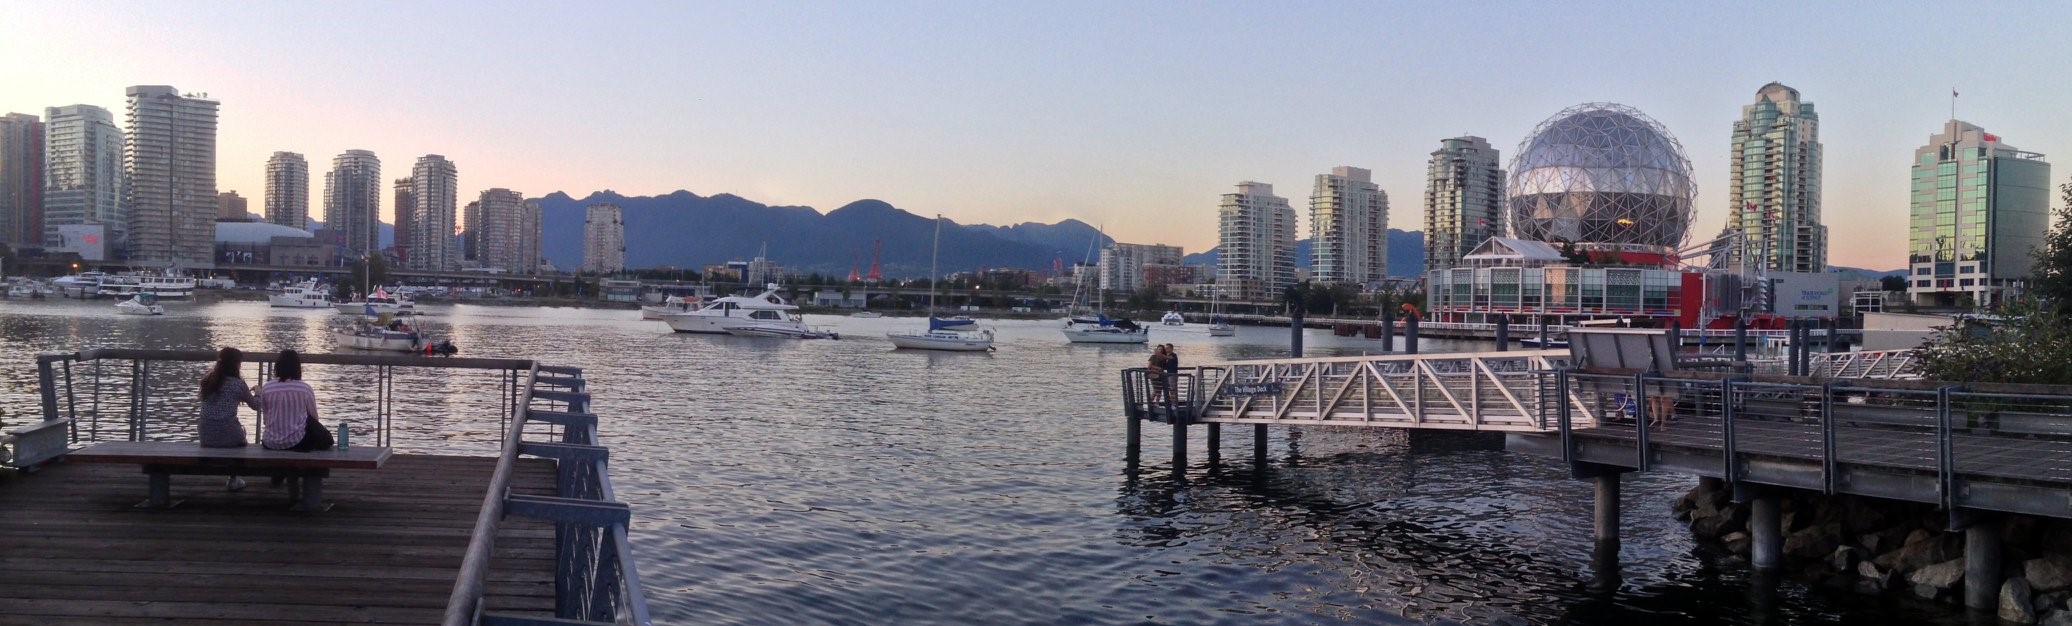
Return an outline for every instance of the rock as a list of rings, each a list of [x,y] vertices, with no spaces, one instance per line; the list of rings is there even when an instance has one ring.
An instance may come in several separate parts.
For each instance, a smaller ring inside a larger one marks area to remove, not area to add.
[[[1999,594],[1998,615],[2003,621],[2019,624],[2030,624],[2035,621],[2036,615],[2031,604],[2032,599],[2030,586],[2024,578],[2009,578],[2003,582]]]
[[[1720,540],[1728,551],[1734,554],[1745,555],[1749,553],[1752,542],[1752,538],[1748,533],[1739,531],[1726,534]]]
[[[1858,564],[1856,571],[1858,578],[1856,585],[1857,592],[1872,594],[1881,594],[1891,589],[1894,576],[1892,571],[1879,568],[1873,562],[1863,561]]]
[[[1843,497],[1840,504],[1842,522],[1850,532],[1864,532],[1876,529],[1886,522],[1887,518],[1884,512],[1864,498]]]
[[[1874,554],[1878,553],[1882,543],[1881,536],[1875,533],[1861,534],[1858,540],[1858,546],[1870,553]]]
[[[1835,549],[1828,557],[1828,565],[1831,571],[1845,573],[1855,571],[1862,558],[1862,549],[1851,546],[1842,546]]]
[[[1799,521],[1799,513],[1795,512],[1785,512],[1780,515],[1780,527],[1784,533],[1793,533],[1801,527],[1797,522]]]
[[[1965,560],[1961,557],[1920,568],[1907,577],[1908,582],[1913,584],[1916,595],[1926,599],[1938,599],[1946,595],[1963,580]]]
[[[2072,558],[2055,555],[2050,557],[2032,559],[2022,563],[2023,577],[2029,581],[2035,591],[2042,592],[2053,592],[2072,588]]]
[[[2040,626],[2072,626],[2072,610],[2060,609],[2044,615],[2042,619],[2037,622]]]
[[[1715,540],[1726,534],[1743,529],[1746,518],[1746,508],[1739,505],[1730,504],[1715,515],[1696,519],[1692,525],[1692,533],[1700,539]]]
[[[1905,546],[1911,546],[1920,543],[1929,539],[1933,539],[1935,535],[1934,533],[1925,529],[1917,529],[1908,535],[1902,545]]]
[[[1785,554],[1794,558],[1815,559],[1827,556],[1836,549],[1833,541],[1821,527],[1810,527],[1793,533],[1784,538],[1783,549]]]
[[[1939,563],[1954,557],[1962,553],[1949,549],[1947,542],[1931,539],[1922,539],[1922,531],[1916,531],[1915,535],[1909,537],[1909,542],[1902,547],[1879,556],[1874,560],[1880,567],[1905,572],[1914,571],[1932,564]]]

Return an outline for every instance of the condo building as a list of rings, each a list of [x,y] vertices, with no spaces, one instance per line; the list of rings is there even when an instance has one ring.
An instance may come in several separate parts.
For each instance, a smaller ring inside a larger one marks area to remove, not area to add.
[[[1317,282],[1347,284],[1361,287],[1378,286],[1387,277],[1387,195],[1371,179],[1371,170],[1342,165],[1316,177],[1311,198],[1310,231],[1313,242],[1312,278]]]
[[[300,153],[277,151],[272,154],[266,165],[266,186],[264,200],[265,221],[302,230],[308,230],[309,214],[309,172],[307,160]]]
[[[1488,239],[1504,234],[1505,172],[1500,165],[1500,154],[1482,137],[1462,136],[1443,140],[1440,149],[1432,152],[1428,162],[1427,181],[1424,198],[1425,272],[1462,266],[1462,259]]]
[[[332,170],[326,174],[324,227],[333,232],[339,255],[346,261],[358,260],[378,251],[381,186],[380,161],[372,151],[355,149],[346,151],[334,158]]]
[[[128,135],[125,147],[128,182],[129,228],[127,246],[130,261],[135,264],[183,267],[213,267],[214,251],[214,219],[218,212],[215,169],[218,102],[196,94],[183,94],[171,86],[149,85],[128,87]]]
[[[25,245],[40,247],[43,241],[42,217],[43,213],[45,130],[43,122],[35,115],[11,113],[0,117],[0,242],[17,249]]]
[[[1295,284],[1295,246],[1296,214],[1285,198],[1274,195],[1271,184],[1247,181],[1238,183],[1236,192],[1223,195],[1219,210],[1219,259],[1217,271],[1217,289],[1222,296],[1241,300],[1264,301],[1278,299],[1284,289]]]
[[[411,269],[438,271],[450,271],[460,269],[460,257],[455,239],[458,202],[457,167],[441,155],[429,154],[418,159],[412,171],[412,202],[409,247],[410,255],[404,264]]]
[[[625,267],[625,234],[620,207],[614,204],[601,203],[586,206],[582,271],[594,273],[611,273],[623,271]]]
[[[77,253],[87,261],[105,260],[125,242],[128,226],[127,203],[124,197],[124,138],[108,110],[88,104],[46,108],[42,244],[54,250]]]
[[[1766,272],[1825,272],[1827,265],[1827,230],[1821,219],[1821,144],[1818,139],[1818,117],[1811,102],[1802,102],[1798,91],[1773,81],[1758,90],[1755,103],[1743,107],[1742,117],[1733,127],[1727,232],[1739,235],[1739,245],[1727,246],[1728,256],[1719,266]]]
[[[1158,244],[1136,244],[1114,243],[1100,251],[1097,267],[1100,290],[1111,292],[1132,293],[1151,285],[1145,278],[1145,273],[1148,268],[1155,273],[1161,269],[1180,266],[1184,251],[1181,247]]]

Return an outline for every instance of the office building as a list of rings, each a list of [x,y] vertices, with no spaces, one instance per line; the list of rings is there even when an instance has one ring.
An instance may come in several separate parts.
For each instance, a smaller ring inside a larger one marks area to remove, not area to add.
[[[333,169],[326,174],[324,226],[336,239],[333,243],[342,260],[349,264],[378,251],[381,186],[380,161],[372,151],[355,149],[345,151],[334,158]]]
[[[1156,273],[1159,269],[1181,265],[1184,252],[1181,247],[1158,244],[1136,244],[1114,243],[1100,251],[1097,267],[1100,290],[1123,293],[1134,293],[1150,285],[1144,279],[1147,268]]]
[[[266,166],[266,185],[264,201],[265,221],[301,230],[309,230],[309,174],[308,163],[302,154],[277,150],[269,159]]]
[[[1729,246],[1729,257],[1718,266],[1760,271],[1816,273],[1826,271],[1827,231],[1821,220],[1821,145],[1818,139],[1818,117],[1811,102],[1802,102],[1798,91],[1773,81],[1758,90],[1755,103],[1743,107],[1742,118],[1733,125],[1727,233],[1740,235],[1739,246]]]
[[[623,271],[625,267],[625,236],[620,207],[614,204],[603,203],[589,205],[586,209],[582,271],[593,273],[612,273]]]
[[[108,110],[90,104],[46,108],[43,244],[57,251],[79,253],[85,260],[105,260],[124,243],[128,230],[127,202],[124,196],[124,138]]]
[[[1223,194],[1219,210],[1219,258],[1217,278],[1218,290],[1224,297],[1255,301],[1279,300],[1284,289],[1295,284],[1295,244],[1296,214],[1285,198],[1274,195],[1271,184],[1246,181],[1238,184],[1236,193]]]
[[[458,202],[457,167],[441,155],[429,154],[419,158],[412,171],[412,205],[409,237],[410,255],[406,260],[405,266],[417,270],[450,271],[460,269],[460,258],[455,240]]]
[[[193,94],[182,94],[171,86],[149,85],[128,87],[128,134],[125,154],[127,166],[129,211],[129,235],[126,246],[131,263],[150,266],[213,267],[215,218],[218,211],[215,169],[218,102]]]
[[[1908,297],[1916,304],[1930,306],[1992,307],[2013,296],[2032,273],[2031,249],[2040,245],[2048,229],[2050,167],[2042,154],[2019,150],[1977,126],[1951,119],[1942,131],[1916,151],[1912,172]]]
[[[1462,136],[1443,140],[1441,148],[1432,153],[1428,162],[1427,183],[1424,197],[1425,271],[1444,269],[1461,265],[1461,259],[1490,237],[1499,236],[1505,232],[1503,219],[1505,172],[1500,166],[1500,154],[1482,137]]]
[[[1371,179],[1371,171],[1363,168],[1340,166],[1316,177],[1311,198],[1310,233],[1313,240],[1312,277],[1316,282],[1346,284],[1362,287],[1378,286],[1387,276],[1387,195]]]
[[[13,113],[0,117],[0,242],[15,250],[24,246],[39,247],[43,244],[42,216],[43,212],[45,133],[43,121],[35,115]]]
[[[217,197],[218,209],[215,221],[249,221],[248,206],[248,200],[239,195],[235,190],[219,193]]]

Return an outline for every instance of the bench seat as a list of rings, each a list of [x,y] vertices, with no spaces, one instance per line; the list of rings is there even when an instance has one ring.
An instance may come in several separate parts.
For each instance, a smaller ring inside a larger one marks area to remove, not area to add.
[[[169,477],[173,474],[229,475],[282,477],[290,480],[290,498],[297,510],[322,510],[328,507],[322,501],[322,483],[332,469],[376,470],[391,457],[392,448],[375,446],[356,446],[346,450],[303,452],[272,450],[255,445],[238,448],[205,448],[194,442],[103,442],[90,445],[66,455],[67,462],[140,465],[149,478],[150,496],[140,507],[165,508],[178,504],[170,499]]]

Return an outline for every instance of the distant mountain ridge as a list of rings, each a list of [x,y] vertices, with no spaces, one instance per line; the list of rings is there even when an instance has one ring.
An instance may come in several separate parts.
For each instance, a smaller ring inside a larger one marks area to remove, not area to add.
[[[927,276],[936,226],[934,218],[911,213],[874,198],[856,201],[824,214],[810,207],[765,205],[727,193],[707,197],[683,190],[659,196],[625,196],[606,189],[578,199],[559,191],[537,199],[543,211],[542,254],[560,268],[580,267],[586,206],[605,202],[619,205],[626,232],[627,267],[638,268],[669,266],[691,269],[761,255],[793,271],[846,277],[852,267],[867,273],[875,243],[882,242],[882,271],[889,279]],[[943,274],[987,268],[1050,269],[1055,261],[1068,266],[1082,259],[1090,242],[1110,243],[1114,241],[1083,222],[1069,219],[1055,224],[1025,223],[1008,226],[944,224],[939,265]]]

